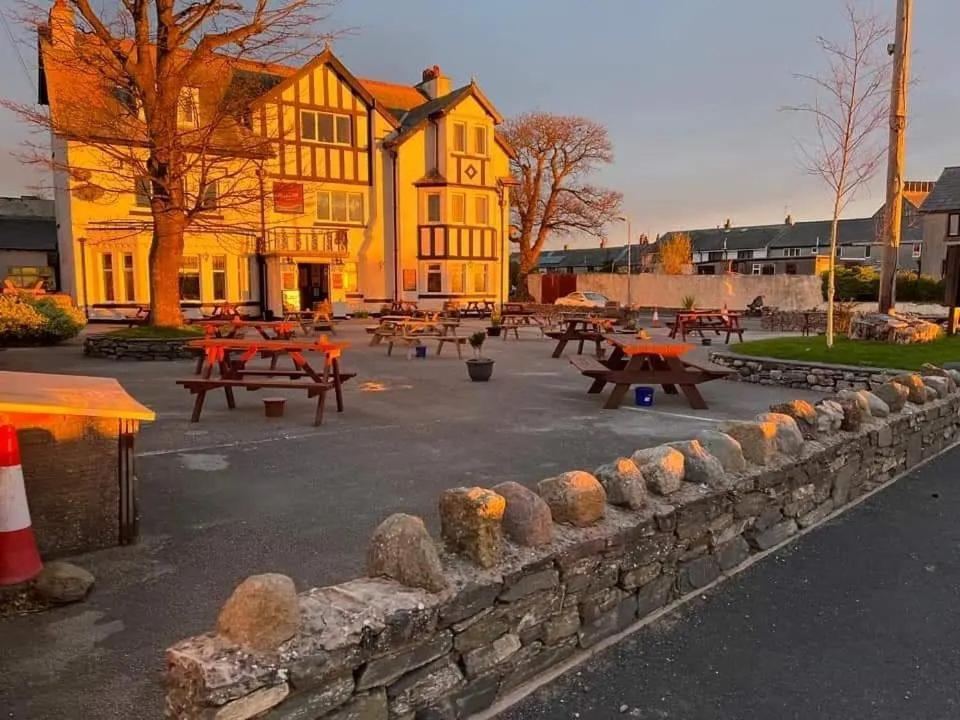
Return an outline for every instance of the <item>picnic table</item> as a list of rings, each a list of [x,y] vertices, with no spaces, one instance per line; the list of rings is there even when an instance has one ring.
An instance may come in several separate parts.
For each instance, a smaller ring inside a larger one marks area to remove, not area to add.
[[[604,330],[611,329],[612,323],[606,319],[583,315],[565,314],[561,319],[561,330],[545,332],[546,336],[558,341],[552,355],[553,358],[559,358],[564,350],[568,342],[573,341],[578,342],[577,354],[582,354],[585,342],[595,342],[597,358],[601,356],[603,335]]]
[[[255,320],[242,320],[239,316],[235,316],[230,319],[208,319],[190,320],[188,324],[203,328],[206,335],[221,338],[235,338],[245,329],[254,328],[263,339],[289,339],[294,333],[294,323],[286,320],[277,321]]]
[[[726,332],[725,344],[729,344],[730,336],[735,333],[742,343],[744,331],[740,324],[741,313],[727,310],[694,310],[690,311],[681,311],[676,314],[669,335],[673,340],[679,335],[681,340],[685,341],[688,333],[698,333],[702,339],[705,331],[712,331],[719,336],[722,332]]]
[[[581,373],[593,381],[587,393],[593,394],[600,393],[608,383],[615,385],[604,405],[604,409],[617,409],[632,385],[660,385],[667,394],[683,393],[691,407],[695,409],[708,409],[707,405],[696,386],[701,383],[721,378],[731,374],[733,370],[705,361],[693,361],[683,357],[693,346],[689,344],[675,341],[647,341],[620,335],[607,334],[602,337],[615,348],[608,358],[602,361],[588,356],[573,357],[570,361]]]
[[[489,300],[468,300],[460,312],[465,316],[473,315],[479,318],[491,316],[495,306],[493,302]]]
[[[341,372],[340,363],[341,352],[348,347],[348,343],[332,342],[322,336],[314,341],[288,339],[240,338],[207,338],[190,341],[187,346],[199,349],[203,354],[200,378],[176,381],[197,396],[190,422],[199,422],[205,396],[208,391],[223,388],[229,409],[236,408],[232,389],[241,387],[248,390],[269,389],[306,389],[310,398],[317,396],[318,401],[314,425],[322,424],[326,390],[334,389],[338,413],[343,411],[342,383],[356,374]],[[246,364],[257,355],[271,358],[270,369],[247,369]],[[324,363],[321,371],[315,370],[306,358],[306,353],[323,353]],[[277,368],[277,360],[283,356],[290,357],[294,365],[293,370]],[[274,377],[286,377],[286,381],[273,380]],[[219,371],[219,377],[212,377],[215,368]]]

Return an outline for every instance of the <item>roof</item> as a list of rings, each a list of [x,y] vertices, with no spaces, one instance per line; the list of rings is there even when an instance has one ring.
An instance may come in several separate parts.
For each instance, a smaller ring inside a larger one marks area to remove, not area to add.
[[[659,243],[681,234],[685,234],[690,237],[693,251],[704,252],[724,250],[737,250],[760,249],[768,246],[782,229],[783,225],[733,227],[728,229],[717,228],[677,231],[671,231],[661,236]]]
[[[359,83],[399,120],[404,113],[424,103],[428,98],[416,87],[365,78],[358,78]]]
[[[22,250],[52,252],[57,250],[57,231],[56,222],[53,217],[40,218],[36,217],[0,217],[0,250]]]
[[[960,211],[960,166],[945,167],[933,190],[928,196],[921,207],[921,212],[930,213]]]
[[[546,268],[600,267],[606,265],[617,265],[626,264],[626,245],[601,248],[572,248],[564,250],[543,250],[539,257],[539,267]],[[640,253],[637,252],[639,246],[632,246],[633,256],[630,261],[634,264],[638,264]]]

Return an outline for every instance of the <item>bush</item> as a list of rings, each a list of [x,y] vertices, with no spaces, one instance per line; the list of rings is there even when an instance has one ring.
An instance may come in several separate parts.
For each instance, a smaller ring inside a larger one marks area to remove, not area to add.
[[[874,267],[837,267],[835,274],[837,300],[857,302],[874,302],[878,300],[880,277],[878,272]],[[910,272],[902,272],[897,274],[896,287],[896,300],[904,302],[929,302],[942,303],[945,293],[944,281]],[[827,296],[828,272],[822,273],[822,293],[825,300]]]
[[[77,335],[86,323],[83,313],[75,307],[62,305],[52,298],[46,297],[35,297],[25,294],[0,294],[0,344],[56,344]]]

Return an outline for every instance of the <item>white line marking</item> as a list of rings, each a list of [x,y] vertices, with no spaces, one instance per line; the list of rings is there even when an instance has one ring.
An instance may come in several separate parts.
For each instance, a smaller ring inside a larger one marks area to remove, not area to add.
[[[645,408],[626,406],[621,406],[621,408],[637,412],[644,413],[657,414],[671,417],[675,417],[699,421],[703,421],[715,423],[721,423],[727,421],[723,419],[718,419],[702,416],[695,416],[686,414],[655,410]]]

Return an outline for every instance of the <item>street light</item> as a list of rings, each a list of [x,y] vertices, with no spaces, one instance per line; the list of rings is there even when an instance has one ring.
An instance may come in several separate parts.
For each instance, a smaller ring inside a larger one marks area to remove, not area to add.
[[[626,228],[627,234],[626,238],[627,258],[627,305],[628,309],[632,307],[631,278],[632,270],[631,247],[631,221],[629,217],[625,216],[617,216],[616,221],[626,222]]]

